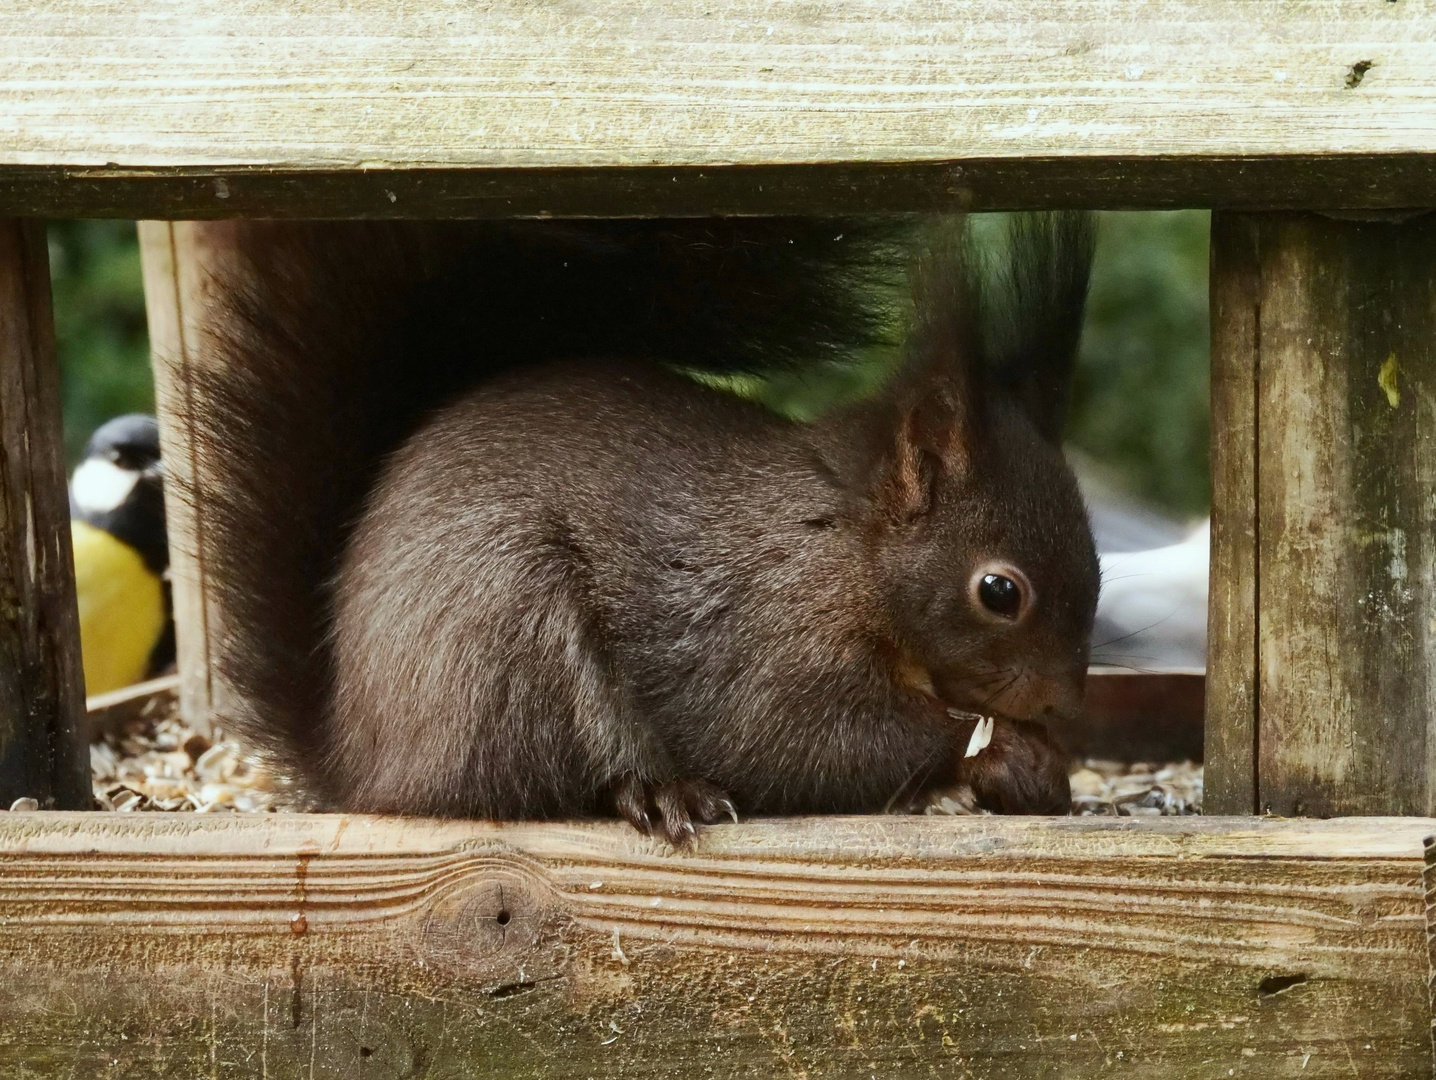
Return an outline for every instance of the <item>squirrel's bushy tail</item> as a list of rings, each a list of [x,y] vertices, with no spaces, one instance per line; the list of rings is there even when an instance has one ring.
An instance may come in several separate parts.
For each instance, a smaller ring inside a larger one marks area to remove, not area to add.
[[[216,258],[202,356],[182,397],[201,457],[203,524],[199,541],[221,617],[216,643],[221,674],[238,698],[226,720],[270,753],[324,803],[324,726],[330,692],[328,584],[342,546],[381,461],[428,411],[459,389],[500,370],[562,357],[638,357],[710,373],[761,373],[813,363],[838,363],[885,339],[894,326],[890,304],[903,268],[902,224],[805,219],[425,224],[383,223],[218,223],[199,227]]]

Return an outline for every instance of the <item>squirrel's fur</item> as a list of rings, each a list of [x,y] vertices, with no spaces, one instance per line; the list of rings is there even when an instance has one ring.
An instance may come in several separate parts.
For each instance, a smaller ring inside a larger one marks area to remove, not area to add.
[[[618,810],[641,826],[655,814],[671,837],[735,803],[742,812],[879,809],[926,775],[942,776],[969,731],[948,710],[991,708],[1018,719],[1071,712],[1080,696],[1098,575],[1084,509],[1057,442],[1091,260],[1090,226],[1077,214],[1017,219],[1006,262],[979,274],[959,227],[920,258],[902,366],[879,396],[801,426],[672,369],[729,376],[845,359],[890,335],[901,229],[880,224],[797,219],[436,225],[228,223],[206,226],[227,255],[214,283],[207,347],[185,396],[208,472],[224,482],[205,492],[205,554],[222,612],[222,676],[237,689],[237,727],[276,755],[317,807],[516,818]],[[1028,583],[1021,618],[997,618],[974,599],[975,573],[988,565]]]

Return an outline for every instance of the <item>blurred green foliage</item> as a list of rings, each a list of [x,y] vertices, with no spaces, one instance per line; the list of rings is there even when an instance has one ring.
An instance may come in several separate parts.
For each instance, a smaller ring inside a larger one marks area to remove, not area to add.
[[[61,370],[66,454],[71,467],[77,462],[91,431],[107,419],[130,411],[153,412],[153,394],[139,254],[134,223],[96,220],[51,222],[48,233],[58,352]]]
[[[1181,517],[1207,514],[1210,494],[1208,459],[1209,428],[1208,213],[1204,211],[1108,213],[1101,214],[1098,245],[1069,421],[1068,440],[1102,466],[1130,493]]]
[[[1104,213],[1069,424],[1069,440],[1134,495],[1179,516],[1205,514],[1209,500],[1208,433],[1207,214],[1198,210],[1164,213]],[[112,415],[153,409],[138,248],[132,222],[70,221],[51,224],[50,241],[59,351],[63,375],[66,443],[71,464],[77,460],[90,431]],[[819,377],[806,373],[772,381],[760,396],[789,415],[810,416],[838,401],[865,394],[881,383],[888,365],[878,360]]]
[[[1102,475],[1103,481],[1175,516],[1188,517],[1208,513],[1209,341],[1207,296],[1209,213],[1204,211],[1106,212],[1099,215],[1098,241],[1066,437]],[[753,392],[767,404],[784,414],[806,420],[839,402],[860,397],[879,387],[890,369],[891,358],[875,358],[842,371],[803,371],[771,379]],[[1006,236],[1001,215],[977,215],[972,236],[987,259],[997,257]]]

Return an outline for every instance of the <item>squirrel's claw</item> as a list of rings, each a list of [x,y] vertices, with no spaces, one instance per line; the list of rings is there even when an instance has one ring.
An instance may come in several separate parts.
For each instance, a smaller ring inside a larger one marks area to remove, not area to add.
[[[646,834],[652,834],[652,821],[647,809],[647,793],[644,783],[636,775],[628,774],[615,781],[612,786],[612,792],[616,813],[640,832]]]
[[[660,834],[676,847],[689,847],[697,840],[697,824],[712,824],[727,816],[738,822],[736,807],[721,789],[703,780],[689,779],[660,783],[643,780],[632,773],[618,779],[613,786],[614,805],[619,815],[645,835]]]

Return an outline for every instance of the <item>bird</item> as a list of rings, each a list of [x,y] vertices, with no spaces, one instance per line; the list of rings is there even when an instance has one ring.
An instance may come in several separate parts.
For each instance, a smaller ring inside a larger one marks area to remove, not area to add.
[[[69,483],[69,499],[86,695],[92,696],[139,682],[164,670],[174,660],[174,631],[167,573],[169,564],[158,425],[153,416],[130,414],[112,419],[95,430]]]

